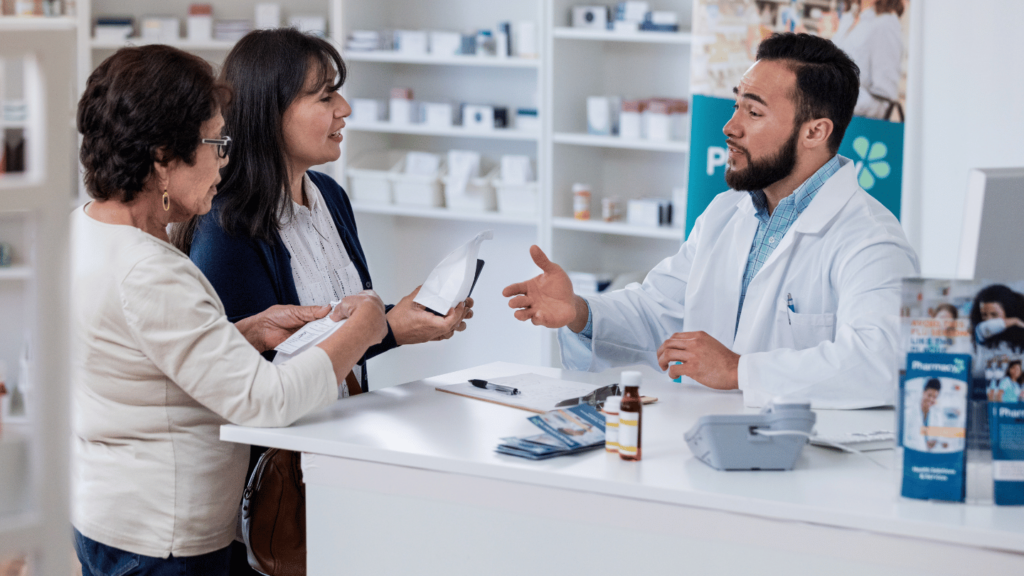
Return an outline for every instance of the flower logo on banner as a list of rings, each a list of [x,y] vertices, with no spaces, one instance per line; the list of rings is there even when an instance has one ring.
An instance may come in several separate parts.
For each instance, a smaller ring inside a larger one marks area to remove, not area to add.
[[[869,190],[875,186],[877,179],[885,179],[891,174],[891,168],[888,162],[883,159],[887,154],[887,147],[882,141],[871,144],[867,137],[859,136],[852,142],[853,149],[860,159],[857,163],[858,183],[865,190]]]

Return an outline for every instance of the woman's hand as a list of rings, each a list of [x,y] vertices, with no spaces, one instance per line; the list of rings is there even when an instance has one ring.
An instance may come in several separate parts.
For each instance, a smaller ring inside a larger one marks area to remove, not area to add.
[[[466,330],[465,320],[473,317],[473,299],[469,298],[448,311],[445,316],[438,316],[414,301],[420,289],[419,285],[414,291],[405,297],[387,313],[387,320],[398,344],[403,345],[450,339],[456,332]]]
[[[234,325],[259,352],[271,350],[283,342],[306,323],[322,318],[330,312],[330,306],[307,306],[275,305],[261,313],[239,321]]]
[[[347,319],[360,325],[362,330],[370,339],[372,344],[380,343],[387,334],[388,329],[384,305],[379,296],[372,290],[365,290],[355,295],[346,297],[331,311],[331,319],[335,321]]]

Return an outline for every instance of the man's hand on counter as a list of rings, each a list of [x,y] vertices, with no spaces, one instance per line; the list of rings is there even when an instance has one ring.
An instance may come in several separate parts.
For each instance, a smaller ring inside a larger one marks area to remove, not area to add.
[[[658,348],[658,361],[662,370],[667,370],[670,377],[686,376],[708,387],[723,390],[738,389],[738,366],[740,355],[733,352],[705,332],[676,332]],[[674,361],[682,364],[669,365]]]

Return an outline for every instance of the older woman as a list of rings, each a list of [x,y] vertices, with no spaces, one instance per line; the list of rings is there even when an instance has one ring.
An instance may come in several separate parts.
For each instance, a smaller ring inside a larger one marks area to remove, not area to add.
[[[230,144],[220,111],[229,94],[202,59],[163,45],[121,49],[92,72],[79,105],[78,126],[83,138],[80,155],[92,201],[72,215],[72,359],[74,406],[74,542],[85,574],[226,574],[249,448],[217,441],[219,425],[229,422],[257,426],[282,426],[339,398],[338,385],[370,346],[379,343],[387,333],[383,304],[371,291],[348,296],[331,315],[348,321],[322,343],[278,368],[260,357],[304,323],[328,314],[329,307],[275,307],[236,324],[229,323],[218,295],[197,267],[168,241],[166,226],[209,211]]]

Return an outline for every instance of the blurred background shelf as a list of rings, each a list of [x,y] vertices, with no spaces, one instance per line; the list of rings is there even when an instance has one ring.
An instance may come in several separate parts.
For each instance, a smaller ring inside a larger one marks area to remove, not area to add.
[[[557,217],[552,219],[552,226],[557,229],[626,236],[645,238],[664,239],[682,241],[683,235],[683,229],[674,227],[649,227],[639,226],[618,222],[605,222],[601,220],[578,220],[573,218]]]

